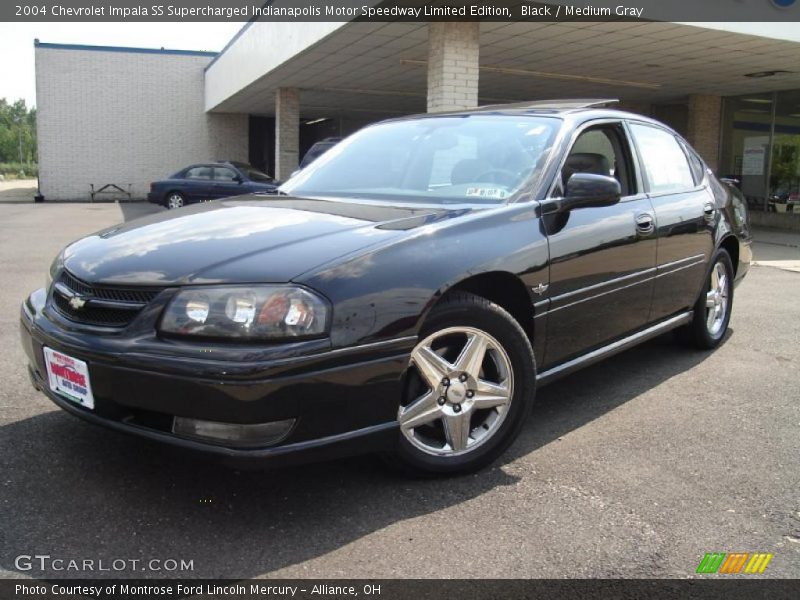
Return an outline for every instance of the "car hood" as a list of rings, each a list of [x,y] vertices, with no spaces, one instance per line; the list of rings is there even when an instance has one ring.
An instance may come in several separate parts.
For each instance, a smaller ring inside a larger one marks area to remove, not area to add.
[[[91,283],[154,285],[265,282],[286,282],[313,268],[407,235],[416,228],[465,214],[471,208],[400,207],[369,203],[290,198],[258,199],[252,195],[206,204],[160,213],[101,231],[73,243],[64,250],[64,265],[74,276]]]

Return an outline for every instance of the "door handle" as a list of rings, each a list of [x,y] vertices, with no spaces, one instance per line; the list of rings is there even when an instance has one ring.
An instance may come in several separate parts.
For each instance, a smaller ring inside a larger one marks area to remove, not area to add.
[[[653,215],[649,213],[640,213],[635,218],[636,229],[638,234],[643,236],[652,234],[655,229],[655,223]]]
[[[714,204],[710,203],[705,203],[704,210],[704,217],[707,223],[712,223],[716,215],[717,210]]]

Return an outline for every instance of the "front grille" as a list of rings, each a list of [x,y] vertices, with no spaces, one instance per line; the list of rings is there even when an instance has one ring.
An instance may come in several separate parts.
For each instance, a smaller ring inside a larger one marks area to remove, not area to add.
[[[142,289],[102,287],[98,287],[92,286],[79,280],[66,271],[63,271],[59,280],[74,292],[82,295],[93,296],[99,299],[114,301],[140,303],[145,304],[149,302],[158,294],[160,290],[155,289]]]
[[[157,296],[161,290],[150,288],[125,288],[106,286],[94,286],[78,279],[64,270],[54,285],[53,294],[53,304],[59,313],[72,321],[92,325],[108,327],[126,327],[146,305]],[[77,308],[70,303],[70,299],[77,295],[84,302],[83,306]]]

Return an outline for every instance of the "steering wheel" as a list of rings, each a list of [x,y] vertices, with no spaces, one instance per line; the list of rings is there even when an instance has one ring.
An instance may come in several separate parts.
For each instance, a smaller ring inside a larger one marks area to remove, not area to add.
[[[514,186],[518,182],[519,174],[510,170],[498,168],[494,168],[483,172],[475,180],[475,182],[488,182],[500,184],[510,187]]]

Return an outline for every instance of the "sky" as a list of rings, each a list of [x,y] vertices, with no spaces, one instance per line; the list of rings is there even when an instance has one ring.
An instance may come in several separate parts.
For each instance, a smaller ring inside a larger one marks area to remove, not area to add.
[[[122,46],[213,51],[220,51],[244,24],[236,22],[230,23],[211,23],[0,23],[0,98],[5,98],[11,103],[22,97],[28,106],[35,106],[34,38],[38,38],[42,42]]]

